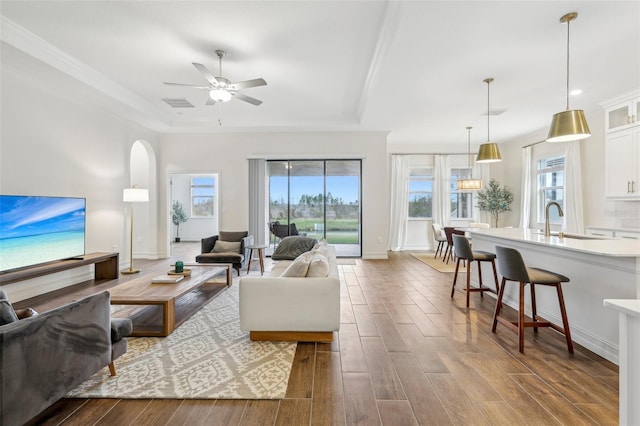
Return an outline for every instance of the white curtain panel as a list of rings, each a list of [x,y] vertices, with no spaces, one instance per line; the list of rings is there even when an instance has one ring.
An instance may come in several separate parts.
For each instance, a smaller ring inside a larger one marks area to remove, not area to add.
[[[567,232],[582,234],[584,230],[583,203],[582,188],[580,146],[580,141],[566,142],[565,159],[565,182],[563,230]]]
[[[409,181],[409,157],[405,155],[391,155],[391,189],[389,244],[389,249],[393,251],[399,251],[404,249],[406,240],[408,209]]]
[[[448,226],[450,222],[451,207],[450,200],[450,190],[449,186],[450,182],[450,174],[449,155],[435,155],[434,162],[434,174],[433,201],[433,209],[432,213],[434,222],[439,224],[443,227]]]
[[[266,187],[266,163],[265,159],[249,159],[249,228],[248,226],[249,235],[254,235],[254,244],[264,245],[268,239],[267,230],[268,212],[266,196],[267,192]]]
[[[521,210],[519,227],[525,229],[530,228],[531,209],[532,173],[532,150],[533,146],[527,146],[522,149],[522,164],[521,187]]]

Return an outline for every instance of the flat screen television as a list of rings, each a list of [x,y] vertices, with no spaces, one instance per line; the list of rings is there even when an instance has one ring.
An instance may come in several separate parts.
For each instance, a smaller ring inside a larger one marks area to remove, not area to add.
[[[54,261],[83,256],[85,252],[85,228],[86,198],[80,198],[37,196],[0,195],[0,273]]]

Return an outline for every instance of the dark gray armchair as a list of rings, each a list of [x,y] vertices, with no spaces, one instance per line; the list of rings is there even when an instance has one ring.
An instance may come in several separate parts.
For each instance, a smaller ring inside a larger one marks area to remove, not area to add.
[[[196,263],[230,263],[240,276],[240,270],[244,265],[245,261],[248,257],[248,246],[253,245],[253,236],[248,235],[248,231],[226,232],[222,231],[217,235],[205,238],[201,240],[201,254],[196,257]]]
[[[0,289],[0,305],[12,318],[3,315],[5,324],[0,326],[0,382],[2,386],[0,393],[0,424],[9,426],[24,424],[108,364],[112,375],[116,374],[113,360],[127,351],[127,342],[125,337],[131,333],[131,321],[127,319],[112,319],[110,313],[110,298],[107,290],[25,319],[18,319],[6,298],[4,292]]]

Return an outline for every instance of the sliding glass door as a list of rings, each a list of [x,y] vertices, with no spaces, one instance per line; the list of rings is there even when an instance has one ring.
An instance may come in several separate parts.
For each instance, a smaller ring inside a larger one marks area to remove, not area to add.
[[[360,206],[361,160],[283,160],[281,161],[268,161],[267,166],[269,181],[269,219],[271,223],[277,221],[282,225],[295,225],[295,229],[300,233],[318,239],[324,238],[335,247],[338,256],[352,256],[359,257],[361,253],[361,213]],[[272,232],[270,241],[272,250],[279,238]]]

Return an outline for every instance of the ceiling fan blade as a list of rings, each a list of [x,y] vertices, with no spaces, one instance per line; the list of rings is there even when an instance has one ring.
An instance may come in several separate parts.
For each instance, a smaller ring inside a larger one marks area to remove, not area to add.
[[[232,83],[229,85],[229,89],[233,90],[237,90],[249,88],[254,87],[267,85],[266,81],[261,78],[257,78],[259,79],[256,79],[244,81]]]
[[[200,72],[206,79],[208,81],[213,85],[217,87],[220,84],[217,80],[209,71],[204,65],[197,63],[192,63]]]
[[[176,86],[187,87],[202,89],[210,90],[212,88],[209,86],[203,86],[187,84],[177,83],[167,82],[163,82],[164,85]]]
[[[207,102],[206,100],[205,105],[214,105],[218,102],[216,101],[209,96],[207,98]]]
[[[235,98],[252,104],[257,106],[261,104],[263,102],[259,100],[245,95],[241,93],[235,93],[234,96]]]

